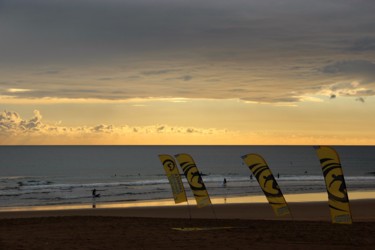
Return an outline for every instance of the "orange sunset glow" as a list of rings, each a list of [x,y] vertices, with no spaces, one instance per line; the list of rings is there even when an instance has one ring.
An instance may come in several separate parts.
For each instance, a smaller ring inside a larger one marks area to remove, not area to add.
[[[0,32],[0,145],[91,144],[155,145],[164,144],[177,144],[232,145],[241,144],[280,145],[296,144],[375,145],[375,59],[374,6],[369,0],[355,6],[348,1],[333,3],[322,1],[230,1],[192,1],[186,2],[165,0],[151,1],[63,1],[55,2],[39,1],[1,1]]]

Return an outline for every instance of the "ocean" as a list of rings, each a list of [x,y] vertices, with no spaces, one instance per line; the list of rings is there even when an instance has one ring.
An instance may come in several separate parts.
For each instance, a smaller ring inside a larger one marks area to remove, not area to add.
[[[92,203],[92,189],[96,189],[100,196],[97,202],[104,204],[168,199],[173,200],[171,190],[162,165],[158,158],[158,154],[171,154],[188,153],[193,157],[199,169],[203,174],[202,178],[211,197],[234,197],[263,195],[255,178],[250,178],[250,170],[243,162],[240,156],[251,153],[258,153],[264,157],[284,194],[297,194],[325,192],[325,186],[321,169],[315,150],[312,146],[0,146],[0,210],[17,207],[76,205],[88,204]],[[348,192],[361,191],[375,191],[375,146],[333,146],[340,156]],[[193,197],[185,178],[183,178],[188,197]],[[224,177],[227,181],[227,185],[223,186]]]

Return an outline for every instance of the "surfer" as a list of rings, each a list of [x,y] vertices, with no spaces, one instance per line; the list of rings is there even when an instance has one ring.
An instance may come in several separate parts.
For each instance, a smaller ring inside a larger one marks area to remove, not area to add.
[[[95,187],[92,191],[92,197],[95,198],[99,198],[100,196],[100,194],[96,194],[97,189],[96,191]]]
[[[94,188],[92,191],[92,203],[93,201],[92,207],[95,208],[96,208],[96,198],[99,198],[100,196],[101,195],[96,193],[97,190]]]

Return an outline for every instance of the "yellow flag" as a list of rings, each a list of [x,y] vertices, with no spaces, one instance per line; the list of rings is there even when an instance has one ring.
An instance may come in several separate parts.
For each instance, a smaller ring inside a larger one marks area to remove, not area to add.
[[[289,208],[283,195],[272,173],[264,159],[260,155],[256,154],[249,154],[242,156],[242,158],[256,178],[266,197],[273,209],[275,214],[278,216],[282,216],[290,214]]]
[[[185,191],[181,177],[175,161],[173,157],[172,156],[163,154],[164,155],[159,155],[159,158],[162,163],[167,177],[171,186],[174,198],[176,204],[181,203],[187,201],[187,199]]]
[[[328,195],[331,218],[333,223],[347,224],[351,224],[352,222],[348,195],[343,173],[339,156],[336,151],[332,148],[327,146],[319,146],[315,148],[319,158],[323,173],[327,190]]]
[[[198,208],[203,207],[211,204],[211,202],[208,193],[204,184],[200,173],[193,159],[190,155],[186,154],[177,154],[179,155],[175,155],[175,156],[185,175],[187,179],[196,200]]]

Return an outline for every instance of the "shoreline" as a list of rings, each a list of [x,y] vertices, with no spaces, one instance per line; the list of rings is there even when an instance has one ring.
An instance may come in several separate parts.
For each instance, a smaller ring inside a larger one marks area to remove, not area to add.
[[[151,200],[124,202],[105,202],[101,203],[99,198],[96,202],[96,209],[108,209],[131,208],[154,207],[170,207],[186,206],[186,203],[175,204],[172,198],[171,199]],[[0,207],[0,214],[6,212],[12,212],[43,211],[66,210],[92,209],[92,203],[82,203],[80,204],[50,205],[32,206],[18,206]],[[235,204],[256,204],[261,203],[268,204],[267,198],[263,195],[257,195],[253,196],[245,196],[211,197],[212,205]],[[328,202],[327,193],[325,192],[321,192],[317,193],[283,194],[288,204],[293,203],[322,202]],[[349,193],[349,198],[350,202],[357,200],[375,200],[375,191],[354,191]],[[193,198],[188,198],[188,203],[192,208],[197,204]]]
[[[289,202],[288,205],[293,216],[276,217],[270,205],[266,202],[240,203],[223,203],[201,208],[197,208],[195,204],[162,205],[160,204],[152,206],[112,206],[114,207],[105,206],[93,208],[88,206],[71,209],[62,208],[46,209],[20,210],[4,211],[0,212],[0,219],[42,217],[90,216],[111,217],[132,217],[155,218],[182,218],[187,219],[191,218],[196,219],[232,219],[255,220],[317,221],[323,221],[330,222],[329,206],[327,201],[305,201],[301,202]],[[375,199],[352,199],[350,203],[353,220],[354,222],[365,221],[375,221]]]
[[[269,220],[292,221],[319,221],[330,222],[330,217],[328,203],[324,202],[294,202],[289,204],[293,216],[276,217],[270,205],[266,203],[230,204],[219,204],[202,208],[198,208],[195,206],[168,206],[146,207],[110,208],[92,208],[65,210],[46,210],[24,211],[9,211],[0,213],[0,220],[13,218],[58,217],[83,216],[108,217],[123,217],[146,218],[154,218],[211,219],[230,219],[253,220]],[[375,222],[375,199],[370,200],[354,200],[351,204],[351,210],[354,223],[368,221]]]

